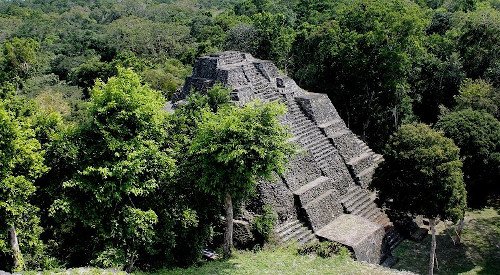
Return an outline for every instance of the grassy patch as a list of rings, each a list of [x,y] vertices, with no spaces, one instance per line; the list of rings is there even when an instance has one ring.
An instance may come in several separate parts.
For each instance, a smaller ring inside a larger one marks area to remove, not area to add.
[[[500,216],[498,210],[490,209],[468,212],[466,216],[466,224],[462,236],[462,243],[455,245],[452,240],[451,236],[453,231],[442,227],[437,238],[437,256],[439,267],[434,270],[438,274],[500,274]],[[407,270],[423,274],[427,273],[430,245],[430,234],[420,243],[416,243],[409,241],[404,241],[393,253],[400,259],[394,268]]]
[[[274,249],[268,249],[254,253],[250,251],[240,251],[236,252],[234,257],[227,261],[218,261],[207,263],[199,267],[193,267],[185,269],[164,270],[157,273],[158,274],[180,275],[217,274],[318,274],[393,274],[393,271],[376,266],[357,262],[347,257],[336,256],[331,258],[323,258],[309,255],[305,256],[298,255],[295,248],[276,248]]]

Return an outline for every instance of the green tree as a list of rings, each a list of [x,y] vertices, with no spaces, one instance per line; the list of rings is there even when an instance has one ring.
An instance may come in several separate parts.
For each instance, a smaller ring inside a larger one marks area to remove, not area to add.
[[[6,74],[3,80],[6,81],[19,81],[27,78],[35,72],[37,68],[37,52],[40,46],[38,42],[33,39],[18,38],[16,37],[9,41],[6,41],[3,46],[3,60],[1,65]]]
[[[354,1],[339,1],[332,10],[328,10],[330,17],[317,25],[303,24],[294,44],[294,76],[298,79],[300,84],[313,91],[326,93],[334,101],[341,116],[354,131],[372,144],[376,148],[382,146],[389,135],[402,123],[413,120],[412,103],[412,96],[408,81],[409,77],[414,74],[415,62],[424,52],[422,45],[425,37],[425,28],[429,20],[419,6],[409,1],[392,0],[386,1],[356,0]]]
[[[273,171],[283,172],[288,158],[293,152],[293,146],[288,143],[289,134],[279,121],[278,117],[286,112],[285,106],[273,103],[269,104],[263,104],[253,102],[241,108],[230,105],[223,105],[214,113],[208,110],[203,111],[193,142],[189,150],[194,156],[194,161],[199,174],[198,185],[208,193],[216,195],[220,200],[225,202],[226,222],[224,237],[224,254],[227,258],[231,255],[233,227],[233,200],[240,202],[246,199],[255,189],[257,180],[262,177],[270,178]]]
[[[421,215],[429,219],[430,228],[432,236],[429,269],[429,273],[433,274],[436,244],[435,233],[435,224],[437,219],[457,221],[463,217],[466,205],[466,193],[462,171],[462,163],[459,158],[459,149],[452,140],[433,130],[425,124],[418,124],[414,125],[403,125],[390,139],[385,149],[384,155],[385,161],[376,172],[372,187],[379,191],[379,197],[381,204],[395,211],[413,216]]]
[[[292,62],[291,55],[292,46],[296,35],[295,31],[292,27],[288,26],[287,17],[282,13],[274,13],[265,12],[263,13],[259,13],[253,16],[253,20],[260,40],[256,55],[261,58],[266,59],[270,59],[274,61],[278,67],[282,68],[286,71]]]
[[[158,214],[153,209],[155,204],[148,199],[167,184],[174,171],[175,164],[167,143],[166,113],[163,108],[165,102],[160,93],[142,84],[138,75],[128,69],[118,68],[118,76],[110,78],[108,82],[97,81],[92,91],[90,104],[86,120],[76,127],[69,135],[65,154],[73,156],[76,172],[69,181],[64,182],[64,197],[55,201],[51,211],[63,228],[89,232],[95,241],[88,242],[91,248],[95,244],[93,259],[95,263],[102,265],[122,265],[130,272],[138,258],[139,252],[151,246],[155,237],[154,227],[158,222]],[[115,260],[110,260],[111,255]]]
[[[0,238],[0,263],[5,263],[7,259],[13,259],[13,264],[7,261],[6,266],[12,266],[12,271],[22,271],[26,265],[33,268],[33,261],[25,262],[22,251],[33,259],[36,251],[43,247],[39,239],[41,231],[39,224],[38,208],[31,203],[36,188],[33,181],[44,173],[47,168],[44,164],[43,151],[39,142],[36,138],[30,114],[32,105],[27,104],[21,99],[14,95],[12,87],[2,87],[0,91],[0,218],[0,231],[5,233]]]
[[[456,104],[455,109],[458,110],[468,109],[469,108],[475,110],[488,112],[490,114],[494,116],[498,119],[500,119],[500,89],[493,87],[489,82],[480,79],[476,80],[466,79],[460,87],[459,94],[454,97]]]
[[[483,78],[488,79],[492,84],[496,86],[500,85],[499,73],[500,63],[500,11],[487,5],[482,5],[477,10],[465,13],[457,13],[454,19],[453,30],[456,34],[456,38],[458,43],[458,49],[463,60],[464,70],[468,78],[476,79]]]
[[[434,127],[443,131],[446,137],[451,138],[460,149],[460,154],[463,161],[463,168],[466,187],[468,192],[469,204],[474,207],[484,206],[487,198],[492,192],[499,193],[498,180],[500,176],[500,122],[491,115],[483,112],[469,109],[463,110],[452,112],[441,117]]]

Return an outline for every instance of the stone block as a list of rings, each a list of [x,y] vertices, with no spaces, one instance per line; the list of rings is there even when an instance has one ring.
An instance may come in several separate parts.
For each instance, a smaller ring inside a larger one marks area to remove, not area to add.
[[[284,221],[296,217],[297,213],[294,203],[294,197],[290,189],[288,189],[283,180],[276,175],[274,180],[270,181],[263,181],[258,184],[257,189],[259,194],[260,200],[261,205],[257,206],[261,208],[264,205],[268,205],[272,206],[275,212],[277,213],[279,221]]]
[[[252,227],[250,223],[246,221],[242,220],[233,220],[234,224],[233,233],[233,237],[234,243],[236,247],[244,249],[247,248],[252,248],[255,243],[255,239],[252,232]]]
[[[297,100],[302,109],[310,119],[314,121],[318,125],[326,123],[330,121],[335,120],[340,118],[335,108],[326,94],[310,93],[305,93],[305,94],[297,96]]]
[[[314,180],[321,176],[321,171],[315,161],[313,156],[309,152],[303,151],[297,155],[290,161],[286,171],[283,176],[286,184],[290,190],[294,191]]]
[[[385,234],[385,229],[381,226],[365,218],[359,216],[347,214],[342,214],[326,226],[317,232],[317,236],[321,239],[338,242],[346,246],[351,248],[354,253],[357,260],[363,261],[376,264],[380,263],[382,257],[383,241]]]

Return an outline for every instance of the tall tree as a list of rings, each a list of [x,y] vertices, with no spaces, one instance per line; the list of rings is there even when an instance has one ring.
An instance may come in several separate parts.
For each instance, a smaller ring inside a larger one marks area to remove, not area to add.
[[[194,156],[194,162],[199,173],[200,177],[198,181],[199,186],[208,193],[216,195],[220,200],[224,201],[226,224],[224,236],[224,254],[227,258],[231,255],[233,227],[233,202],[240,202],[248,198],[255,189],[257,180],[262,177],[270,178],[273,171],[283,172],[288,158],[293,152],[293,146],[288,143],[289,134],[277,119],[286,112],[285,107],[276,103],[264,104],[253,102],[241,108],[230,105],[225,105],[219,108],[216,113],[206,110],[202,114],[194,140],[189,150]]]
[[[14,38],[11,40],[5,42],[2,49],[3,51],[3,60],[1,66],[7,75],[3,75],[4,81],[13,81],[18,82],[32,75],[37,70],[37,51],[40,46],[38,42],[33,39],[18,38]]]
[[[498,184],[498,180],[500,177],[500,122],[491,115],[481,111],[476,111],[469,109],[452,112],[441,117],[434,127],[443,131],[446,137],[451,138],[460,149],[460,154],[464,165],[463,169],[470,206],[477,207],[484,206],[488,197],[500,191]]]
[[[32,111],[32,105],[26,104],[19,98],[13,94],[13,88],[0,88],[0,218],[0,229],[2,233],[0,239],[0,263],[5,262],[6,258],[13,259],[13,263],[5,263],[15,271],[22,271],[26,265],[23,259],[22,249],[33,251],[35,246],[40,247],[39,235],[42,231],[39,225],[38,208],[30,202],[35,191],[34,180],[41,176],[47,169],[43,162],[43,151],[39,142],[35,137],[35,131],[29,115]],[[4,237],[8,235],[8,241]]]
[[[421,215],[429,219],[430,228],[432,236],[429,267],[429,274],[433,274],[436,244],[435,227],[437,219],[457,221],[463,217],[466,205],[466,192],[461,168],[462,164],[459,158],[459,149],[452,140],[433,130],[425,124],[417,124],[415,125],[403,125],[390,139],[385,149],[384,155],[385,161],[376,172],[372,185],[373,188],[379,191],[379,197],[381,204],[395,211],[413,216]]]
[[[174,171],[175,164],[167,143],[166,113],[163,109],[164,100],[160,93],[141,83],[139,76],[130,70],[118,68],[118,76],[110,78],[108,82],[97,81],[92,91],[90,104],[86,120],[68,134],[67,152],[72,158],[76,172],[71,179],[63,184],[65,191],[63,197],[55,201],[52,212],[63,226],[82,232],[90,232],[93,242],[88,244],[96,246],[90,252],[94,262],[103,265],[115,264],[125,266],[127,271],[131,271],[141,251],[151,245],[155,236],[154,226],[158,223],[158,215],[153,208],[155,204],[147,200],[167,184]],[[109,257],[117,260],[112,262]]]
[[[500,89],[495,87],[490,83],[484,80],[480,79],[476,80],[466,79],[460,87],[459,94],[454,97],[456,105],[455,108],[457,110],[470,109],[487,112],[494,116],[498,119],[500,119]]]
[[[418,5],[409,1],[392,0],[386,1],[357,0],[353,1],[339,1],[332,10],[328,10],[330,17],[319,24],[303,24],[294,44],[294,56],[295,62],[294,75],[302,85],[313,91],[327,93],[335,103],[341,116],[353,130],[377,148],[382,146],[389,135],[402,123],[412,120],[411,92],[408,83],[408,79],[415,69],[414,62],[423,52],[422,44],[428,19]]]

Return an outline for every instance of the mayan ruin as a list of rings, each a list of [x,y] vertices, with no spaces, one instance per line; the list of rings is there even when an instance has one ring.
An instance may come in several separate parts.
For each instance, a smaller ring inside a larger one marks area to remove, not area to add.
[[[199,58],[194,66],[193,75],[187,78],[185,86],[174,98],[173,104],[179,104],[192,90],[205,91],[220,82],[233,89],[231,96],[234,102],[241,105],[257,98],[264,102],[277,101],[283,102],[288,108],[288,112],[282,119],[282,123],[288,126],[293,135],[292,141],[298,144],[302,150],[290,163],[286,173],[273,182],[264,182],[259,185],[259,192],[265,204],[272,205],[279,217],[279,224],[275,230],[282,242],[295,241],[299,243],[305,243],[315,239],[335,241],[352,248],[357,259],[377,264],[384,260],[401,239],[388,216],[375,203],[376,194],[367,189],[376,168],[383,160],[382,156],[374,152],[347,127],[326,95],[308,92],[302,89],[290,78],[281,74],[272,62],[257,59],[246,53],[230,51]]]

